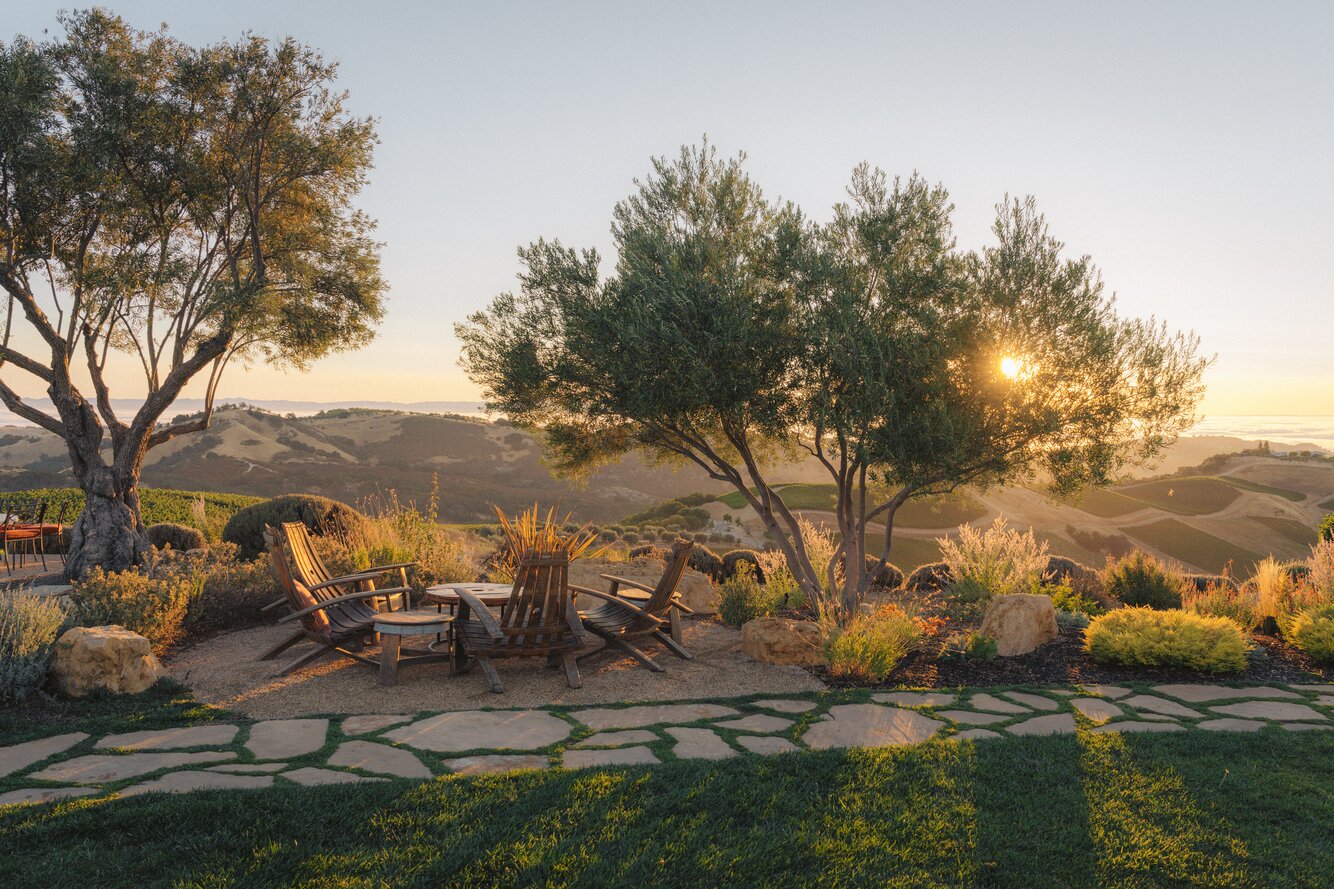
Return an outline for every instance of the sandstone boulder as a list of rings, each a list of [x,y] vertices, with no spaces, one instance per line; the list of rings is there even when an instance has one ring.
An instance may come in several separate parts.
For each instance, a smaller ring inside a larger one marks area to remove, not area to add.
[[[168,673],[152,652],[149,640],[120,626],[74,627],[60,636],[54,648],[50,669],[52,685],[57,692],[70,698],[81,698],[99,690],[120,694],[137,694],[149,688]]]
[[[778,664],[815,665],[825,663],[822,634],[818,625],[812,621],[802,621],[773,617],[761,617],[747,622],[742,628],[741,651],[761,662]]]
[[[1002,656],[1015,656],[1029,653],[1041,645],[1056,638],[1058,633],[1054,608],[1050,597],[1038,594],[1012,594],[995,596],[989,604],[979,631],[980,635],[996,639],[998,654]]]

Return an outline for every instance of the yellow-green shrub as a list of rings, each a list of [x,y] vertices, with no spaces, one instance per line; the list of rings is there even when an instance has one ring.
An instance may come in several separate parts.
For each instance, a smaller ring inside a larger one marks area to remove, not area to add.
[[[1238,625],[1229,618],[1207,616],[1179,610],[1158,611],[1147,607],[1126,607],[1094,619],[1085,632],[1085,648],[1093,659],[1100,663],[1128,666],[1185,668],[1210,673],[1240,671],[1246,668],[1248,645]]]
[[[1107,593],[1127,605],[1166,609],[1180,608],[1186,587],[1184,579],[1167,569],[1159,560],[1141,551],[1137,550],[1117,560],[1109,563],[1104,572],[1104,582]]]
[[[1291,621],[1288,632],[1288,637],[1293,644],[1319,661],[1327,663],[1334,663],[1334,605],[1321,605],[1300,613]]]
[[[831,672],[837,675],[880,681],[884,679],[904,657],[918,645],[926,631],[922,622],[896,605],[888,605],[872,612],[859,614],[841,628],[831,623],[827,634],[825,646]]]
[[[734,565],[734,573],[720,585],[718,611],[720,618],[728,625],[738,627],[757,617],[770,615],[783,604],[782,592],[770,590],[769,586],[759,582],[754,566],[745,560]]]
[[[160,652],[181,638],[188,605],[199,589],[196,579],[178,574],[151,577],[136,571],[106,572],[95,566],[79,581],[73,584],[70,597],[74,622],[81,626],[120,625],[149,639],[155,652]]]

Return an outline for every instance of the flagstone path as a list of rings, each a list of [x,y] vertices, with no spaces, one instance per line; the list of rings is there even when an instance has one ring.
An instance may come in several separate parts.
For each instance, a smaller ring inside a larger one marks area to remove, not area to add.
[[[1092,732],[1258,731],[1270,727],[1290,731],[1334,729],[1334,683],[1237,688],[1199,684],[1167,684],[1136,689],[1109,685],[1018,691],[911,691],[837,695],[635,705],[578,709],[481,710],[438,713],[263,720],[247,724],[215,723],[113,734],[98,738],[76,731],[0,748],[0,805],[147,793],[432,779],[440,775],[474,775],[517,770],[653,764],[678,759],[716,760],[829,748],[901,746],[936,739],[979,742],[1002,737],[1071,734],[1084,722]]]

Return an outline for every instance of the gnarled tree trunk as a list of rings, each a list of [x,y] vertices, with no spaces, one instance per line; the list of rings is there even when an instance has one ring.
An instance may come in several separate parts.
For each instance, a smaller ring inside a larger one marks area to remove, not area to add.
[[[119,472],[108,466],[94,466],[85,470],[78,479],[85,496],[85,507],[72,526],[66,573],[71,580],[81,578],[95,565],[107,571],[125,570],[144,563],[149,547],[139,512],[138,497],[138,471]]]

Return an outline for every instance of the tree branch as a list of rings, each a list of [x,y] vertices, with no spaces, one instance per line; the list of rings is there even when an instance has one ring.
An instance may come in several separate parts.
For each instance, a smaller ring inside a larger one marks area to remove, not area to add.
[[[20,396],[4,382],[0,380],[0,398],[11,412],[63,438],[66,434],[66,427],[59,420],[44,413],[23,402]]]

